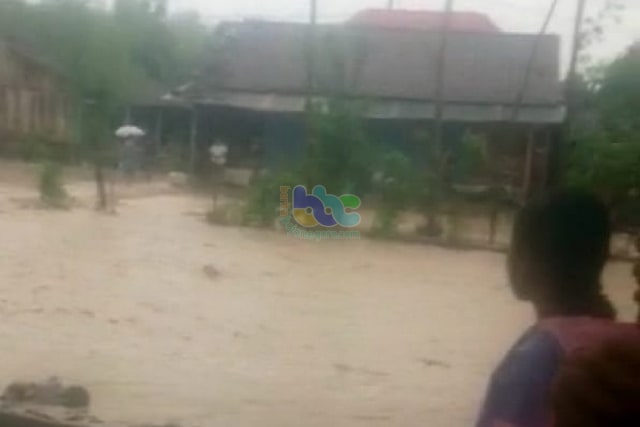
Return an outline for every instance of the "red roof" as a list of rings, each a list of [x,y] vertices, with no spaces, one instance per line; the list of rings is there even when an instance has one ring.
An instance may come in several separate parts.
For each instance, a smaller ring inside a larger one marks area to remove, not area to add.
[[[444,24],[446,15],[442,12],[432,11],[402,10],[376,9],[367,9],[359,12],[350,19],[350,23],[381,28],[406,29],[440,30]],[[449,29],[453,31],[470,32],[496,33],[501,31],[487,15],[475,12],[452,12],[449,21]]]

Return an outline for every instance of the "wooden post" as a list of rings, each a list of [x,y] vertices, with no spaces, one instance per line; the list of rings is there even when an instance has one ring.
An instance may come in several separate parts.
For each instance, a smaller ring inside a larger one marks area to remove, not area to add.
[[[552,164],[551,160],[552,156],[553,145],[552,138],[552,129],[547,128],[544,133],[544,141],[543,156],[540,156],[544,159],[543,170],[543,174],[540,178],[544,184],[545,187],[549,187],[552,183]]]
[[[193,104],[191,111],[191,118],[190,131],[189,146],[190,150],[189,159],[189,171],[192,176],[195,175],[196,170],[197,150],[197,142],[198,122],[198,118],[197,107]]]
[[[94,176],[96,183],[97,190],[97,194],[98,198],[96,208],[101,211],[106,211],[108,207],[108,197],[105,183],[104,172],[102,164],[100,159],[97,159],[94,164]]]
[[[157,112],[156,116],[155,131],[155,148],[156,152],[158,151],[162,144],[163,122],[163,114],[162,107],[160,107]]]
[[[388,7],[386,7],[390,10],[394,9],[394,0],[388,0]]]
[[[532,127],[530,127],[527,132],[526,149],[524,169],[524,173],[522,193],[522,200],[525,201],[528,199],[531,193],[532,186],[533,172],[534,161],[535,147],[535,129]]]

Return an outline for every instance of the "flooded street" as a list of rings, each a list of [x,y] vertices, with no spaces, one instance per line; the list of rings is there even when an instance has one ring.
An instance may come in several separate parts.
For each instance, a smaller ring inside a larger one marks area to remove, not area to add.
[[[514,302],[506,286],[502,255],[482,252],[455,252],[424,246],[367,241],[345,242],[303,242],[275,232],[210,226],[200,216],[208,207],[207,200],[184,194],[161,194],[124,200],[116,216],[99,215],[85,206],[65,212],[21,208],[11,201],[13,189],[0,187],[0,359],[0,387],[16,379],[40,380],[52,375],[87,386],[93,394],[92,411],[105,421],[152,422],[178,421],[186,426],[233,426],[312,427],[368,425],[450,427],[471,425],[490,371],[521,330],[532,320],[528,306]],[[608,289],[627,319],[633,318],[631,269],[625,264],[611,264],[607,274]]]

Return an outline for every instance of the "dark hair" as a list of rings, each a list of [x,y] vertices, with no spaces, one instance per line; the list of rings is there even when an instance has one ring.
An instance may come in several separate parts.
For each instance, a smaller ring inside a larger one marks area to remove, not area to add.
[[[566,307],[584,308],[579,305],[592,304],[596,301],[603,306],[598,311],[613,311],[612,307],[601,294],[601,274],[608,258],[611,233],[609,210],[596,196],[590,193],[577,190],[565,190],[534,201],[521,210],[515,221],[512,245],[516,253],[525,253],[545,279],[545,285],[554,287],[546,290],[551,293],[556,301]]]

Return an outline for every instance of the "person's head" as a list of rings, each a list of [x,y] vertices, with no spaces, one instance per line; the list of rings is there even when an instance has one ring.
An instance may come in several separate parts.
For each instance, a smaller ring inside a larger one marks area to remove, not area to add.
[[[576,190],[569,190],[550,195],[530,203],[519,212],[515,220],[508,266],[511,285],[518,298],[532,302],[541,316],[558,315],[598,315],[613,316],[613,310],[601,293],[601,274],[608,258],[611,229],[608,209],[597,197],[589,193]]]

